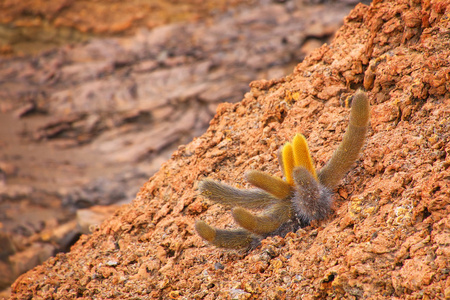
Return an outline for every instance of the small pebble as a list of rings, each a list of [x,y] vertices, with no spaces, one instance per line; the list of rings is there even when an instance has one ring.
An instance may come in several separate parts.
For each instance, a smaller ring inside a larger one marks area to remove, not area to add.
[[[214,268],[217,270],[223,270],[225,268],[220,262],[216,262],[214,265]]]

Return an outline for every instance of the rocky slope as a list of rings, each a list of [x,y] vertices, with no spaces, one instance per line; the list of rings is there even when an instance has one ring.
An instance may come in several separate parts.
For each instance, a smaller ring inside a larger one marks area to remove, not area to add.
[[[97,38],[85,43],[52,49],[35,56],[17,56],[0,60],[0,290],[8,287],[20,275],[58,252],[65,251],[77,240],[81,228],[88,233],[90,225],[98,224],[117,208],[104,206],[113,203],[131,202],[139,188],[180,145],[205,132],[220,102],[238,102],[249,89],[248,82],[258,78],[271,78],[285,76],[311,50],[329,39],[341,27],[343,18],[354,6],[347,1],[322,4],[309,4],[290,1],[282,3],[260,0],[257,5],[237,7],[206,21],[170,24],[150,30],[142,29],[136,34],[120,38]],[[9,293],[0,291],[0,298]],[[101,6],[106,0],[94,2]]]
[[[450,1],[376,1],[369,6],[359,5],[349,14],[333,42],[314,51],[290,75],[280,79],[255,81],[241,103],[220,105],[206,133],[185,146],[181,146],[153,177],[144,185],[134,201],[120,209],[91,235],[82,237],[69,253],[57,255],[19,278],[12,287],[12,299],[42,298],[133,298],[212,299],[289,298],[320,299],[337,297],[374,299],[411,298],[450,298],[450,202],[450,70],[449,55]],[[337,145],[347,124],[348,110],[344,105],[346,97],[363,85],[367,89],[372,105],[372,115],[368,139],[361,158],[336,190],[334,213],[329,219],[285,236],[265,239],[261,246],[249,252],[216,249],[204,243],[194,232],[193,225],[197,218],[219,227],[232,227],[229,211],[207,202],[196,192],[196,182],[206,176],[242,187],[246,186],[243,176],[246,170],[255,169],[279,175],[275,151],[298,131],[306,136],[316,164],[320,167],[325,163]]]

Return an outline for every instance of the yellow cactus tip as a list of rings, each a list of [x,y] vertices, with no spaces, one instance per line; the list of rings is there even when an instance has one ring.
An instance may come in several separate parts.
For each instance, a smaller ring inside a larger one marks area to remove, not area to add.
[[[216,236],[216,232],[214,228],[210,226],[206,223],[203,221],[196,221],[195,226],[195,228],[198,234],[204,239],[210,242],[214,240]]]

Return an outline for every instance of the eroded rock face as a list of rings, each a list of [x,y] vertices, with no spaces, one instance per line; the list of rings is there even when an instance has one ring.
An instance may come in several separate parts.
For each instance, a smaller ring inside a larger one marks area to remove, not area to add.
[[[0,2],[0,54],[9,54],[13,52],[38,53],[42,50],[69,43],[85,41],[94,36],[108,36],[135,33],[138,28],[152,28],[175,22],[200,20],[210,17],[215,13],[223,12],[232,7],[245,4],[249,5],[256,2],[247,0],[219,1],[213,1],[203,2],[186,0],[182,3],[157,1],[131,2],[90,1],[82,2],[71,0],[61,0],[44,3],[32,0],[25,0],[20,2],[6,1]]]
[[[83,236],[70,253],[58,255],[20,277],[13,286],[13,299],[36,297],[63,299],[68,297],[214,298],[290,298],[319,299],[343,296],[379,299],[397,297],[417,297],[440,298],[449,297],[450,209],[450,99],[449,76],[450,72],[448,35],[450,2],[378,1],[370,6],[358,5],[349,15],[333,42],[314,51],[289,76],[276,80],[254,82],[242,101],[236,104],[221,104],[206,134],[179,149],[145,185],[132,203],[123,207],[90,236]],[[230,226],[229,211],[206,202],[195,190],[197,180],[206,176],[240,186],[244,185],[243,173],[251,168],[277,175],[276,150],[297,132],[302,132],[308,140],[311,151],[318,167],[327,161],[345,130],[348,111],[341,103],[356,87],[367,87],[372,107],[371,127],[363,155],[338,188],[334,196],[335,212],[328,220],[287,235],[264,240],[259,248],[247,253],[216,249],[204,243],[193,231],[194,220],[200,218],[218,227]]]

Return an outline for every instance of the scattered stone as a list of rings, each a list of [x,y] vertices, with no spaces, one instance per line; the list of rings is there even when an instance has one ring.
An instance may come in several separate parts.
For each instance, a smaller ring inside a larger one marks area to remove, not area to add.
[[[53,245],[57,245],[60,250],[65,250],[69,248],[76,240],[80,233],[77,222],[78,221],[74,220],[61,225],[60,225],[53,229],[52,229],[50,233],[43,231],[41,234],[42,240],[52,242]]]
[[[19,108],[14,111],[13,115],[18,118],[20,118],[27,115],[28,114],[35,111],[36,107],[35,103],[27,103],[29,104],[25,104],[24,106]]]
[[[112,266],[110,267],[114,266],[117,266],[118,262],[114,260],[108,260],[105,264],[108,266]]]
[[[0,172],[7,176],[14,176],[16,175],[18,170],[17,166],[12,163],[5,161],[0,161]]]
[[[85,209],[81,209],[77,210],[76,215],[76,219],[78,230],[83,234],[90,234],[96,226],[100,225],[103,221],[112,216],[116,210],[121,206],[117,205],[110,205],[108,206],[95,206]]]
[[[0,185],[0,202],[5,199],[16,200],[23,198],[30,198],[30,197],[33,192],[33,187],[22,185],[17,185],[19,184],[13,185],[6,184],[4,185]]]

